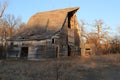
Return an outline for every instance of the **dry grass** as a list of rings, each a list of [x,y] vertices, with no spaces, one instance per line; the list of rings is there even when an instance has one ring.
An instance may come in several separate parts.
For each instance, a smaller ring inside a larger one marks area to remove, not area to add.
[[[6,61],[0,60],[0,80],[119,80],[120,78],[120,54],[116,54],[118,55],[112,55],[96,56],[82,57],[66,58],[62,58],[58,60],[54,59],[40,60],[36,61],[26,60],[4,60]]]

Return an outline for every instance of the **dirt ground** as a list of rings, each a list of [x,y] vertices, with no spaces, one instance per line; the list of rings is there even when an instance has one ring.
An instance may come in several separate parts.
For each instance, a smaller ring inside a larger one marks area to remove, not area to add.
[[[0,80],[120,80],[120,54],[115,54],[117,55],[108,55],[96,56],[92,56],[74,57],[68,57],[57,59],[59,60],[54,59],[50,59],[32,60],[16,60],[14,59],[0,60]]]

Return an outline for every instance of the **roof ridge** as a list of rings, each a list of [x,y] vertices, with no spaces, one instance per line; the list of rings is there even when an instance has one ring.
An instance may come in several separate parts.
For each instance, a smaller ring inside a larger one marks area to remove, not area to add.
[[[58,9],[52,10],[40,12],[38,12],[34,15],[39,14],[46,13],[58,11],[64,11],[69,12],[75,10],[77,10],[81,7],[70,7],[72,8],[68,8]]]

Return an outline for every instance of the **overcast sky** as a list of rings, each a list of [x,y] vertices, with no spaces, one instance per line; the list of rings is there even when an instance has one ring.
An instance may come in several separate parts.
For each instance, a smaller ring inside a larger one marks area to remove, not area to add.
[[[120,0],[5,0],[8,2],[8,6],[6,12],[4,13],[11,14],[12,14],[16,16],[17,17],[21,17],[22,21],[26,23],[27,23],[28,19],[34,14],[38,12],[48,11],[58,9],[60,9],[72,7],[80,7],[79,11],[77,12],[77,16],[80,23],[81,18],[82,19],[83,19],[89,23],[93,23],[95,19],[103,19],[106,25],[112,26],[111,27],[114,31],[114,33],[116,29],[117,31],[117,27],[120,26]],[[4,0],[0,0],[1,3]]]

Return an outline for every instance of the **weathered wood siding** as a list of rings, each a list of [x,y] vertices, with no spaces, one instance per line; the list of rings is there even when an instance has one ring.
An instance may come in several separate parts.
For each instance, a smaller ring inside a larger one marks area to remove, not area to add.
[[[20,57],[22,47],[27,47],[28,49],[28,56],[26,57],[31,58],[52,58],[58,56],[56,55],[63,56],[67,56],[70,52],[74,53],[74,55],[78,54],[75,52],[78,51],[79,47],[79,38],[77,38],[78,36],[77,29],[75,25],[76,24],[75,21],[76,20],[75,17],[74,12],[71,12],[71,13],[67,15],[63,22],[64,22],[61,26],[63,27],[56,32],[50,37],[46,39],[37,41],[38,40],[22,41],[15,41],[11,42],[13,41],[8,42],[9,46],[8,57],[10,56],[11,57]],[[50,31],[55,32],[50,29],[49,30],[45,29],[48,31]],[[55,27],[59,26],[56,24],[57,25],[53,27]]]
[[[8,41],[8,52],[7,57],[18,57],[19,56],[20,48],[19,46],[21,46],[21,42],[13,41]]]

